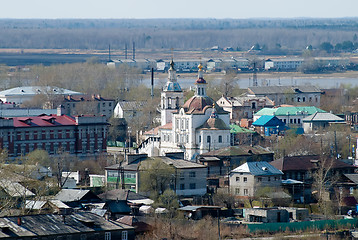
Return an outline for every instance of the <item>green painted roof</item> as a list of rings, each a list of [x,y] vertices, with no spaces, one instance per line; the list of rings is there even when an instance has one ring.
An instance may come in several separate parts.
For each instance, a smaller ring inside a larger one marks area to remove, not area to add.
[[[325,111],[313,106],[301,106],[297,107],[279,107],[275,113],[276,116],[288,115],[298,115],[302,113],[303,112],[307,115],[311,115],[317,112],[325,112]]]
[[[311,115],[317,112],[325,112],[325,111],[313,106],[297,106],[293,107],[289,107],[269,108],[264,108],[254,114],[259,116],[266,115],[272,116],[273,115],[278,116],[282,116],[291,115],[289,116],[295,115],[302,114],[300,113],[305,112],[305,115]]]
[[[262,109],[256,113],[254,114],[257,115],[274,115],[274,113],[275,113],[277,109],[275,108],[264,108]]]
[[[251,134],[249,133],[254,133],[256,132],[245,128],[243,128],[237,125],[233,124],[231,124],[230,127],[231,128],[230,133],[236,134],[239,133],[246,133]]]

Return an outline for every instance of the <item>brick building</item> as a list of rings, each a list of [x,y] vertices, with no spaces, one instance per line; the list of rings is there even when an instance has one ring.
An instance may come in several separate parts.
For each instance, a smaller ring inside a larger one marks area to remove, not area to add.
[[[102,152],[106,152],[108,125],[105,117],[81,116],[74,117],[65,115],[39,115],[41,116],[26,117],[0,118],[0,148],[8,150],[9,157],[15,157],[24,155],[36,149],[41,149],[45,150],[51,155],[55,155],[61,150],[80,157],[90,155],[96,155]]]

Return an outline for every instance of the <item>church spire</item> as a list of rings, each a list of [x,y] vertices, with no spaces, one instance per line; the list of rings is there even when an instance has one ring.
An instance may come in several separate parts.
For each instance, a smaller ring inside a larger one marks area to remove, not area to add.
[[[168,71],[168,81],[171,82],[175,82],[177,81],[176,76],[176,72],[174,67],[175,63],[174,64],[173,58],[170,63],[170,67]]]
[[[170,63],[170,67],[168,71],[168,80],[165,87],[163,89],[164,92],[171,91],[178,92],[182,92],[181,88],[178,82],[177,83],[176,71],[174,66],[175,64],[173,60],[173,58]]]
[[[198,66],[198,79],[195,81],[196,89],[195,95],[200,96],[206,96],[206,81],[203,76],[203,67],[201,63]]]

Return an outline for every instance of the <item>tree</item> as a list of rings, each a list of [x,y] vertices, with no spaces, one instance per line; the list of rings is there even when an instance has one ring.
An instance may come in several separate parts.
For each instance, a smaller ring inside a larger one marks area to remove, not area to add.
[[[353,51],[354,49],[354,44],[350,41],[346,41],[342,42],[342,50],[349,51]]]
[[[334,47],[331,43],[327,42],[323,42],[320,46],[319,48],[322,50],[327,51],[325,52],[330,53],[334,48]]]
[[[174,167],[170,166],[165,163],[160,159],[156,158],[157,159],[143,161],[140,165],[140,181],[139,188],[141,192],[149,192],[154,199],[158,200],[160,194],[164,193],[165,190],[168,189],[172,179],[176,177]]]
[[[321,159],[317,162],[317,166],[311,173],[313,181],[312,188],[314,190],[320,211],[326,216],[332,214],[332,205],[330,199],[329,193],[329,189],[333,186],[338,179],[338,175],[333,175],[333,171],[334,161],[333,159],[325,155],[321,155]]]
[[[179,201],[178,197],[173,190],[169,189],[166,189],[163,194],[160,195],[158,201],[158,205],[167,209],[169,218],[173,218],[176,214],[176,210],[179,208]]]
[[[232,71],[230,71],[225,74],[224,78],[221,79],[219,87],[221,94],[226,97],[231,96],[232,96],[233,91],[237,88],[238,88],[238,81],[236,72]]]
[[[48,152],[44,150],[39,149],[35,149],[35,150],[31,152],[26,155],[27,161],[25,161],[29,164],[33,164],[35,165],[37,164],[41,165],[45,167],[50,165],[50,158]]]

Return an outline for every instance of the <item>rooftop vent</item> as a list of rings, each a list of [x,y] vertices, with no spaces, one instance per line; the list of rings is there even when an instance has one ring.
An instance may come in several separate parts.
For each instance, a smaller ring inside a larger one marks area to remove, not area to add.
[[[268,168],[266,167],[262,167],[263,172],[264,171],[268,171]]]

